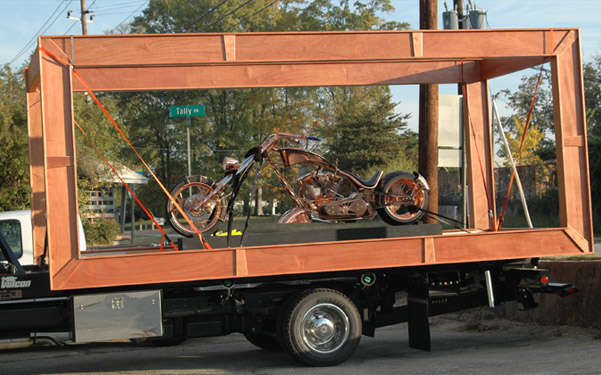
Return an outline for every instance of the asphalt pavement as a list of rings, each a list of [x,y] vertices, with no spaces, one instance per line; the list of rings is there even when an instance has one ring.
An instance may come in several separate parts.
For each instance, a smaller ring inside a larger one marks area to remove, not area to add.
[[[160,347],[123,342],[84,344],[71,344],[61,347],[38,347],[0,352],[0,373],[14,375],[27,374],[62,375],[125,374],[129,375],[196,374],[206,375],[335,374],[353,375],[378,374],[466,374],[506,375],[510,374],[539,375],[574,374],[601,374],[601,331],[563,326],[538,326],[495,318],[487,312],[488,319],[469,319],[470,315],[452,314],[432,319],[432,352],[424,352],[409,348],[406,323],[377,330],[375,338],[363,337],[358,349],[350,359],[336,367],[322,368],[310,368],[302,366],[283,353],[261,350],[248,343],[242,335],[236,334],[224,337],[192,339],[178,346]]]

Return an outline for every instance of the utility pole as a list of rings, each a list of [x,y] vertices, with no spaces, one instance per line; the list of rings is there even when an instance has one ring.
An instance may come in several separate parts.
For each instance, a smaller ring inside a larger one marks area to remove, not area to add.
[[[85,0],[80,0],[81,8],[81,18],[80,18],[82,26],[82,35],[87,35],[87,23],[86,16],[87,12],[85,6]]]
[[[428,206],[428,210],[432,212],[438,212],[438,111],[439,101],[438,84],[420,84],[419,112],[419,145],[418,168],[419,173],[425,177],[430,186],[430,192]],[[420,29],[437,29],[437,20],[438,0],[420,0]],[[427,217],[426,222],[431,223],[438,222],[433,218]]]

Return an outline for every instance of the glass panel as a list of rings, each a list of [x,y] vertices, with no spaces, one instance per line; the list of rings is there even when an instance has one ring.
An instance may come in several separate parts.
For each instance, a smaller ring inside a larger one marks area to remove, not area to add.
[[[21,257],[23,253],[21,235],[21,226],[19,221],[15,220],[8,220],[4,221],[0,221],[0,232],[11,248],[14,254],[17,258]],[[4,261],[4,256],[0,252],[0,259]]]

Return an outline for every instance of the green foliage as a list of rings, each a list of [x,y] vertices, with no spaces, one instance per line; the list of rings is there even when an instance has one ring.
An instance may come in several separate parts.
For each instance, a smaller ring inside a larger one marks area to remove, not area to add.
[[[589,133],[593,136],[601,136],[601,108],[599,108],[601,104],[601,56],[594,56],[593,61],[583,65],[584,76],[585,106],[587,110],[587,122]]]
[[[351,170],[359,174],[365,174],[373,169],[383,169],[388,163],[409,160],[406,156],[406,151],[416,148],[410,133],[402,134],[406,127],[406,117],[394,114],[395,103],[391,101],[391,95],[388,87],[372,86],[374,87],[343,87],[327,88],[322,98],[322,114],[326,126],[321,130],[327,141],[327,156],[332,162],[336,161],[341,169]]]
[[[601,176],[601,137],[595,136],[594,135],[589,138],[588,146],[589,152],[590,178],[592,202],[593,216],[594,222],[598,224],[601,220],[601,179],[598,177]]]
[[[540,83],[530,118],[530,124],[536,124],[539,131],[543,134],[554,134],[553,99],[550,84],[551,81],[550,72],[543,69]],[[514,112],[524,122],[528,115],[535,91],[540,72],[529,76],[522,77],[522,82],[519,86],[517,91],[513,92],[506,90],[503,91],[508,100],[507,104]],[[546,162],[552,162],[556,159],[555,150],[555,141],[544,136],[538,143],[536,153],[540,159]],[[516,132],[516,127],[513,116],[502,118],[503,127],[511,132]],[[504,150],[502,147],[498,155],[504,156]]]
[[[513,116],[514,130],[506,133],[506,137],[508,142],[511,153],[517,165],[538,165],[543,162],[537,152],[540,146],[542,140],[545,136],[535,124],[530,124],[524,138],[523,136],[525,125],[525,120],[517,116]],[[505,157],[504,148],[498,152]],[[511,166],[510,162],[506,161],[505,166]],[[522,145],[522,137],[524,140]]]
[[[97,105],[86,94],[76,93],[73,98],[74,106],[74,118],[79,127],[75,124],[75,131],[78,183],[78,204],[81,209],[87,203],[88,197],[87,191],[107,188],[116,184],[116,177],[104,160],[100,153],[116,168],[119,164],[119,155],[121,147],[124,143],[117,131],[114,130],[114,126]],[[109,95],[99,95],[99,99],[108,111],[114,115],[117,113],[113,97]],[[127,128],[121,125],[122,130],[127,134]]]
[[[82,221],[87,244],[92,246],[107,245],[113,244],[120,233],[120,227],[114,220],[108,219],[97,219],[93,221],[86,219]]]
[[[589,135],[588,142],[591,193],[592,199],[593,220],[596,227],[595,232],[600,232],[601,212],[601,179],[598,178],[601,176],[601,80],[601,56],[594,56],[593,61],[584,65],[584,79],[585,97],[587,112],[587,123]]]
[[[8,211],[28,208],[30,200],[28,149],[26,103],[25,87],[22,74],[15,74],[8,65],[4,65],[0,70],[0,180],[2,184],[0,191],[0,211]]]
[[[272,89],[208,90],[118,94],[119,118],[128,125],[131,140],[162,182],[169,188],[187,173],[185,119],[172,119],[168,117],[168,105],[206,104],[206,116],[192,119],[191,135],[192,173],[206,175],[216,179],[222,174],[221,161],[225,155],[241,159],[248,148],[259,145],[270,133],[279,132],[306,133],[316,117],[323,127],[315,132],[338,126],[338,121],[328,113],[335,105],[331,94],[338,88],[276,88]],[[281,31],[402,29],[408,27],[407,23],[388,22],[379,15],[393,10],[389,0],[374,0],[365,3],[359,2],[321,0],[309,2],[292,0],[276,2],[269,0],[246,1],[196,0],[153,0],[139,17],[129,26],[132,33]],[[387,87],[373,88],[347,88],[343,90],[349,108],[357,102],[361,109],[351,109],[354,119],[347,118],[343,121],[377,123],[380,115],[393,116],[391,98]],[[368,157],[368,163],[353,170],[382,165],[402,155],[402,146],[410,137],[398,135],[396,131],[383,130],[376,138],[340,140],[341,147],[354,148],[361,155],[367,148],[374,149],[368,142],[378,140],[377,148],[382,149],[383,154]],[[163,195],[156,183],[152,182],[137,189],[150,211],[161,216]],[[285,195],[272,172],[265,168],[262,175],[264,199],[283,199]],[[382,121],[387,127],[399,129],[404,122],[402,116]],[[127,149],[120,155],[130,163],[138,163]],[[370,105],[361,105],[361,101],[369,95],[377,96],[379,103],[370,100]],[[382,138],[391,134],[395,142],[382,142]],[[248,186],[244,186],[239,197],[248,196]]]

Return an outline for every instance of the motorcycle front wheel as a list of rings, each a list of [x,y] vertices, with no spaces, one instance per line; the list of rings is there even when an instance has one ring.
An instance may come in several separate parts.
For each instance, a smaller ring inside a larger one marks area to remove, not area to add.
[[[216,226],[220,220],[224,220],[225,210],[225,203],[221,195],[217,194],[207,200],[206,197],[214,190],[214,182],[204,176],[189,176],[179,181],[171,191],[171,195],[183,211],[183,215],[177,208],[172,200],[168,199],[166,205],[166,213],[172,227],[179,233],[187,237],[193,237],[196,233],[196,229],[200,233],[207,232]],[[189,219],[193,226],[186,219],[184,215]]]
[[[423,216],[428,203],[428,191],[416,180],[414,175],[408,172],[399,171],[387,174],[380,183],[378,190],[379,201],[378,204],[378,213],[382,220],[389,224],[394,225],[412,224],[420,220]]]

